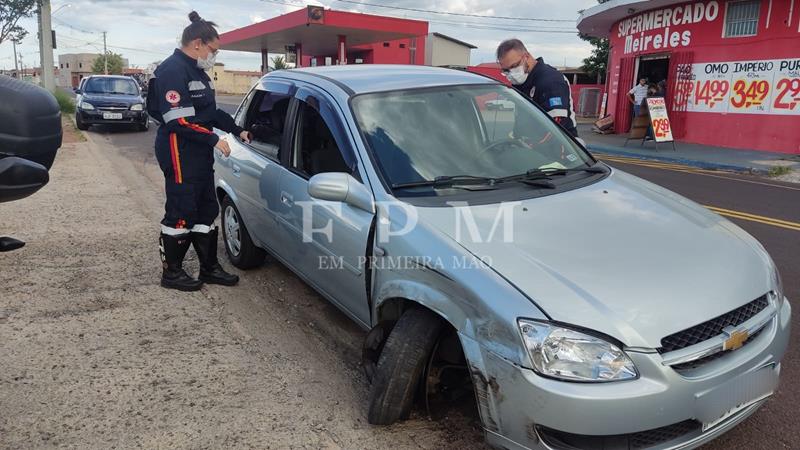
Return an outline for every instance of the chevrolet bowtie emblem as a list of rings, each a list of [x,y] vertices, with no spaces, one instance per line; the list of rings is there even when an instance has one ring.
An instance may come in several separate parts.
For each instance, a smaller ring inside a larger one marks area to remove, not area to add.
[[[730,333],[730,337],[724,342],[723,347],[723,351],[731,350],[735,350],[743,346],[749,337],[749,332],[746,330],[736,330]]]

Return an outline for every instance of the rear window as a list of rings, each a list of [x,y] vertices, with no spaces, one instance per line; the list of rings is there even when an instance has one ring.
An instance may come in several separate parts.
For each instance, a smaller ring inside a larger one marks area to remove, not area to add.
[[[132,79],[110,78],[91,78],[87,81],[84,89],[86,93],[111,94],[138,95],[139,93],[137,85]]]

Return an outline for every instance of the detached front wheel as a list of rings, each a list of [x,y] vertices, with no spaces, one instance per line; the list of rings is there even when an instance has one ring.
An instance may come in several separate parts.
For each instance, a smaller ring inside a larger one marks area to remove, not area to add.
[[[377,425],[388,425],[401,420],[407,419],[410,414],[416,394],[431,352],[442,328],[442,320],[434,313],[425,309],[409,309],[402,315],[391,332],[380,355],[371,388],[368,416],[369,423]]]
[[[229,197],[225,196],[222,202],[222,229],[226,252],[230,261],[236,267],[240,269],[248,269],[260,266],[263,262],[266,255],[263,249],[257,247],[253,242],[237,208]]]

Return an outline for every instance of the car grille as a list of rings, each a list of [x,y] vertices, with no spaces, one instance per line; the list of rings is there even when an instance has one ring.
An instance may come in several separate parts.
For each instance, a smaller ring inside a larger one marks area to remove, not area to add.
[[[687,434],[700,428],[699,423],[693,420],[688,420],[683,422],[659,428],[632,434],[629,439],[631,449],[643,449],[655,446],[659,444],[673,440]]]
[[[721,351],[711,355],[692,361],[684,363],[672,365],[671,367],[678,372],[684,372],[692,370],[710,362],[720,358],[728,354],[728,352]],[[743,343],[743,347],[754,341],[764,330],[768,328],[766,325],[753,334]]]
[[[745,322],[756,315],[768,306],[768,300],[766,294],[749,303],[732,311],[700,324],[687,329],[662,338],[661,342],[662,346],[657,349],[660,354],[682,349],[707,340],[723,333],[723,329],[729,326],[737,326]]]
[[[681,438],[686,440],[695,435],[699,435],[701,427],[698,421],[692,420],[688,420],[656,429],[634,433],[618,435],[604,436],[579,435],[564,432],[537,425],[537,433],[543,441],[553,448],[559,449],[604,450],[626,450],[651,448]]]

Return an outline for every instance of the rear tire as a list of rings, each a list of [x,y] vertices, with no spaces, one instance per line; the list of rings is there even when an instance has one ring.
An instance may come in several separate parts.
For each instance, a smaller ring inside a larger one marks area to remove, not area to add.
[[[264,250],[255,246],[237,208],[229,197],[225,196],[222,202],[222,225],[223,239],[227,256],[233,265],[240,269],[249,269],[257,267],[264,263],[266,254]]]
[[[427,362],[433,347],[442,328],[443,322],[437,315],[426,309],[409,309],[402,315],[391,332],[381,353],[370,393],[370,402],[368,414],[368,422],[377,425],[388,425],[408,418]]]
[[[89,125],[84,123],[81,117],[80,113],[77,113],[75,117],[76,126],[79,130],[84,131],[88,130],[89,129]]]

